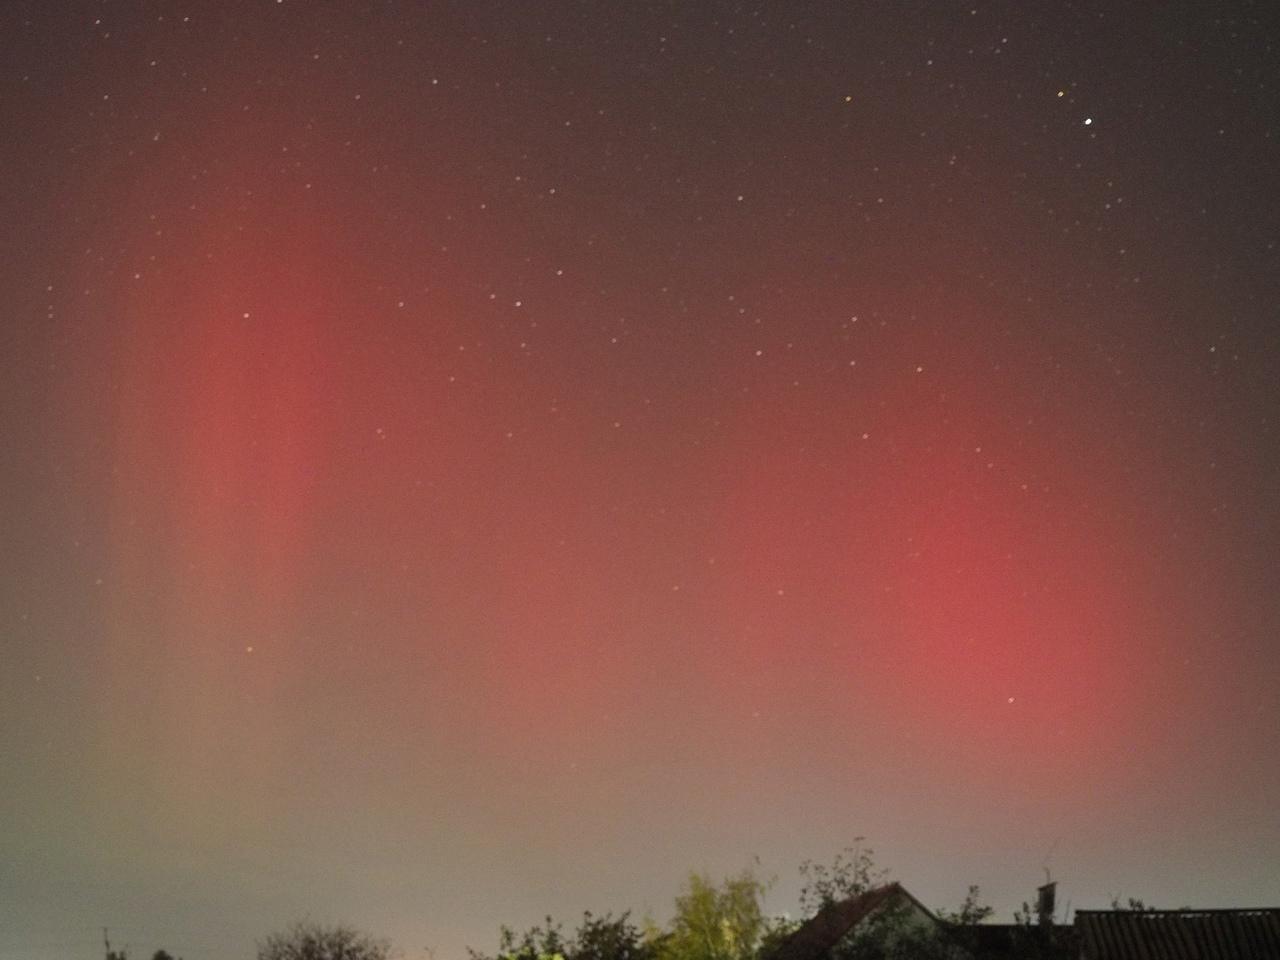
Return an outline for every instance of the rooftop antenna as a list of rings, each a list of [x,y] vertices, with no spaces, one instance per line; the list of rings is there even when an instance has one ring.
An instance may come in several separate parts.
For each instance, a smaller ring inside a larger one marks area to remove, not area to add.
[[[1063,837],[1060,833],[1053,841],[1042,862],[1042,867],[1045,869],[1047,882],[1051,880],[1049,873],[1049,866],[1052,856]]]

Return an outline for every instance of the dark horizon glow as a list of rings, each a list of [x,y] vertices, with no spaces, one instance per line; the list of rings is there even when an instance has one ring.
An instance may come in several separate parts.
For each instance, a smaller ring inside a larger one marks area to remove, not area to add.
[[[0,960],[98,957],[102,925],[138,956],[162,947],[189,960],[249,958],[254,941],[304,915],[390,936],[409,958],[457,959],[494,944],[498,927],[626,909],[663,921],[688,870],[729,873],[760,857],[774,911],[796,911],[797,867],[865,836],[894,877],[930,905],[955,905],[975,882],[1006,919],[1051,868],[1063,903],[1092,908],[1129,895],[1163,907],[1280,903],[1277,597],[1278,182],[1275,29],[1247,2],[1123,13],[1108,5],[812,3],[796,9],[731,3],[231,2],[10,3],[0,11],[3,343],[3,665],[0,675]]]

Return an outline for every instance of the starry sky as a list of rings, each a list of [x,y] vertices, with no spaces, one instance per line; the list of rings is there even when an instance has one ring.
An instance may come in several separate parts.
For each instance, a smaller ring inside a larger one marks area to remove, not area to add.
[[[0,564],[0,958],[86,960],[100,955],[100,927],[141,956],[162,946],[191,960],[251,958],[255,940],[299,917],[348,923],[394,939],[409,960],[493,947],[498,925],[628,908],[663,920],[687,871],[735,872],[756,856],[777,877],[769,909],[794,911],[800,860],[827,859],[859,834],[925,903],[954,905],[975,882],[1006,919],[1050,869],[1076,908],[1134,895],[1160,906],[1276,905],[1280,755],[1280,424],[1280,33],[1265,3],[612,1],[608,0],[9,0],[0,7]]]

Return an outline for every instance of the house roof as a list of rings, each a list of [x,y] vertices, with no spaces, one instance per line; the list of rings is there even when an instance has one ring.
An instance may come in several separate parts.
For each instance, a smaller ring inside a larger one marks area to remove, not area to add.
[[[1253,909],[1103,911],[1077,910],[1074,919],[1084,957],[1088,960],[1280,960],[1280,908]]]
[[[1016,924],[981,923],[972,925],[959,925],[943,921],[901,885],[895,882],[871,889],[858,896],[828,904],[781,943],[772,953],[768,960],[830,960],[832,949],[861,924],[883,907],[896,908],[912,906],[936,923],[939,931],[959,949],[957,956],[978,960],[1019,960],[1031,956],[1047,960],[1060,960],[1079,955],[1071,926],[1054,926],[1049,936],[1039,927]]]
[[[905,900],[914,904],[932,918],[933,913],[897,883],[894,882],[868,890],[857,896],[827,904],[779,945],[770,960],[823,960],[837,944],[855,927],[878,909],[893,902]]]

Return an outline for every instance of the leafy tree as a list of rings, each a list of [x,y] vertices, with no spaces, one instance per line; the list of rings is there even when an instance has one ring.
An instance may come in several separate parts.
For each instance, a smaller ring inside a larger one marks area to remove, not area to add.
[[[545,921],[545,926],[536,926],[519,935],[511,928],[504,926],[500,928],[498,960],[565,960],[566,949],[561,926],[548,916]],[[479,955],[472,954],[478,960]]]
[[[258,960],[391,960],[390,943],[343,926],[326,927],[308,922],[298,922],[285,932],[272,934],[259,944],[257,954]]]
[[[980,903],[980,888],[976,885],[970,885],[958,911],[952,911],[945,908],[940,908],[935,911],[940,920],[954,926],[973,926],[983,922],[993,914],[994,910],[991,906]]]
[[[888,871],[875,866],[873,850],[863,845],[864,837],[855,837],[853,845],[838,853],[830,867],[807,860],[798,868],[804,881],[800,895],[801,914],[806,918],[814,916],[825,906],[863,893],[887,880]]]
[[[151,960],[176,960],[173,956],[165,950],[159,949],[153,953]]]
[[[863,921],[853,934],[840,942],[831,950],[831,960],[951,960],[953,950],[939,928],[932,923],[923,925],[913,920],[909,904],[886,904]],[[801,864],[800,871],[803,881],[800,897],[801,914],[808,919],[837,902],[859,896],[885,883],[889,874],[887,869],[877,867],[872,849],[865,845],[865,837],[856,837],[853,844],[837,854],[830,866],[809,860]],[[976,902],[977,888],[971,888],[972,903],[966,902],[969,913],[980,910]],[[967,906],[963,905],[959,914],[965,914]]]
[[[763,914],[762,901],[767,887],[749,868],[737,876],[727,878],[717,887],[706,874],[692,873],[675,902],[676,912],[667,935],[655,942],[656,960],[753,960],[770,925]]]
[[[586,911],[582,922],[575,934],[570,960],[652,960],[653,948],[645,939],[642,933],[629,919],[629,912],[625,912],[615,919],[610,913],[598,918]]]
[[[582,923],[571,937],[565,938],[562,925],[547,917],[544,925],[535,926],[521,934],[506,926],[500,928],[498,955],[490,957],[473,949],[468,949],[471,960],[653,960],[653,947],[642,933],[630,920],[626,912],[615,918],[611,913],[598,917],[588,911],[584,913]]]
[[[942,907],[935,911],[936,916],[949,927],[948,936],[953,943],[972,953],[978,949],[978,939],[974,928],[990,917],[994,911],[992,907],[981,903],[980,888],[976,885],[970,885],[959,909],[954,911]]]

